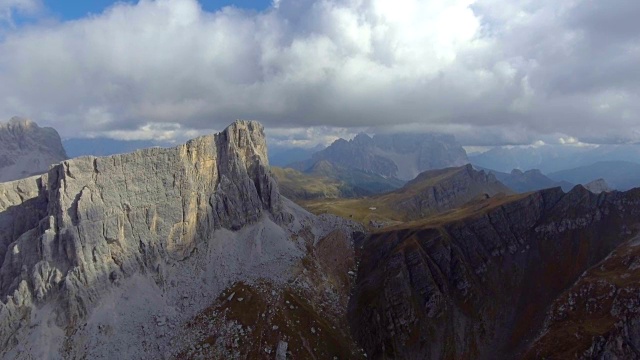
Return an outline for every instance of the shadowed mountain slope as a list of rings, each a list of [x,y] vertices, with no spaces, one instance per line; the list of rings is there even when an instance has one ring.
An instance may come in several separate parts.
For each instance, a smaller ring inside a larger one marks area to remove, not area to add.
[[[634,358],[629,346],[616,347],[616,344],[631,344],[629,336],[637,342],[638,336],[626,335],[621,329],[636,331],[639,317],[633,312],[623,312],[634,316],[623,318],[620,311],[607,315],[611,297],[589,296],[588,286],[576,282],[586,270],[599,268],[593,276],[607,278],[600,286],[614,291],[629,291],[615,278],[629,272],[630,265],[615,259],[607,266],[607,256],[620,245],[626,246],[640,230],[640,191],[604,193],[596,195],[578,186],[566,194],[557,188],[521,195],[489,199],[437,216],[381,230],[362,240],[356,289],[350,301],[349,316],[353,334],[371,358],[382,359],[400,358],[441,359],[517,359],[526,354],[532,358],[564,358],[571,357],[604,358],[602,354],[613,354],[621,358]],[[574,325],[564,314],[598,327],[574,332],[565,330]],[[579,294],[580,307],[574,307],[575,300],[566,300],[575,293]],[[603,314],[608,320],[598,323],[598,314]],[[586,305],[593,315],[583,316]],[[628,255],[627,248],[620,248],[620,252]],[[598,281],[585,279],[586,284]],[[625,275],[632,278],[635,272]]]

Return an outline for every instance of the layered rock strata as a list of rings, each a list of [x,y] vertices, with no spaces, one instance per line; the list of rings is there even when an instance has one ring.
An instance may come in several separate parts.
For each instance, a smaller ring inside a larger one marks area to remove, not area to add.
[[[554,336],[540,336],[548,330],[568,341],[574,333],[565,331],[572,325],[566,319],[587,307],[592,313],[585,320],[594,322],[597,314],[609,312],[613,295],[595,296],[599,287],[625,292],[624,286],[574,284],[584,272],[600,263],[617,247],[630,241],[640,230],[640,194],[637,189],[626,193],[604,193],[596,195],[579,186],[565,194],[558,188],[502,199],[491,199],[451,214],[374,233],[363,241],[356,289],[350,301],[349,316],[353,334],[371,358],[470,359],[520,358],[525,354],[555,357]],[[635,306],[635,296],[625,300],[621,299],[615,307],[618,314],[634,314],[632,319],[621,320],[611,315],[611,321],[600,323],[603,328],[573,342],[577,347],[567,352],[574,356],[589,354],[628,354],[638,336],[616,337],[616,332],[637,331],[635,312],[624,310],[625,306]],[[627,348],[616,352],[616,338]],[[607,277],[613,274],[600,271],[594,276]],[[571,293],[561,295],[572,286]],[[616,275],[625,276],[623,270]],[[597,277],[591,283],[598,283]]]

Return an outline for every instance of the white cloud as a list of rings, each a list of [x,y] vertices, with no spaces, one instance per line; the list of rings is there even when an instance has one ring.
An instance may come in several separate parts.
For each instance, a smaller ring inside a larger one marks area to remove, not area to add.
[[[191,129],[184,129],[180,124],[170,123],[166,124],[158,123],[147,123],[134,130],[111,130],[96,134],[92,133],[88,133],[92,137],[96,137],[105,136],[111,138],[126,140],[146,140],[169,141],[177,138],[183,140],[196,137],[200,135],[198,131]]]
[[[30,15],[34,14],[41,10],[42,6],[41,2],[38,0],[0,0],[0,31],[3,24],[7,24],[11,26],[15,26],[14,21],[14,17],[16,13]]]
[[[350,134],[356,129],[404,128],[454,132],[469,145],[500,143],[529,144],[549,133],[595,140],[636,136],[640,133],[638,88],[640,77],[631,74],[640,59],[639,41],[627,27],[613,27],[616,32],[604,48],[593,45],[604,35],[596,30],[603,20],[583,6],[585,1],[481,0],[275,0],[271,8],[259,14],[228,7],[214,13],[204,12],[195,0],[143,0],[134,5],[121,3],[98,15],[72,22],[50,23],[12,30],[0,42],[0,119],[19,114],[59,129],[67,137],[90,133],[122,137],[177,136],[219,128],[237,118],[261,119],[273,131],[310,127],[317,133],[307,134],[307,142],[341,133]],[[636,10],[636,6],[626,11],[608,11],[610,18]]]

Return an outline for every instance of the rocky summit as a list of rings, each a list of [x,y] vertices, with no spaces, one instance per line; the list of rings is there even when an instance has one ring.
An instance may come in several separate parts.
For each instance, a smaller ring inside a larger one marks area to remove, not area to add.
[[[67,159],[60,137],[54,128],[42,128],[30,120],[18,117],[14,117],[6,123],[0,123],[0,182],[11,181],[46,172],[51,165]]]
[[[263,128],[257,122],[237,121],[219,134],[201,137],[170,149],[153,148],[104,158],[83,157],[58,163],[44,175],[0,184],[0,352],[2,358],[115,358],[199,357],[226,358],[288,356],[307,358],[358,357],[358,350],[344,322],[351,279],[346,273],[355,270],[352,234],[362,229],[358,225],[332,216],[315,217],[281,196],[269,170]],[[342,249],[333,254],[328,249]]]

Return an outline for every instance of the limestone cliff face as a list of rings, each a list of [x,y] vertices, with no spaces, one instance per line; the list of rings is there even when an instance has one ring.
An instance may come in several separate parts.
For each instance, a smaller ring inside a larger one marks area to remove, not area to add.
[[[6,123],[0,123],[0,182],[11,181],[46,172],[50,165],[67,159],[60,137],[53,128],[42,128],[32,121],[24,118],[14,117]]]
[[[545,345],[543,351],[531,350],[533,354],[555,357],[553,335],[531,344],[545,327],[545,322],[554,329],[573,326],[559,321],[564,315],[546,316],[551,304],[587,270],[607,257],[617,247],[637,234],[640,214],[640,196],[639,192],[594,194],[579,186],[566,195],[558,188],[502,199],[491,199],[455,213],[418,224],[412,224],[374,233],[364,240],[356,288],[350,302],[350,321],[354,335],[371,358],[469,359],[520,358],[522,354],[532,347]],[[598,343],[591,343],[592,338],[577,341],[585,352],[592,346],[594,353],[615,345],[617,337],[605,337]],[[590,310],[610,306],[594,297]],[[572,301],[559,300],[556,309],[568,309],[561,306]],[[628,329],[638,329],[633,321],[627,321]],[[580,301],[588,301],[589,296],[583,294]],[[566,342],[573,336],[569,331]],[[553,334],[563,334],[562,329]]]
[[[27,325],[33,304],[44,304],[51,301],[58,302],[56,322],[65,326],[77,324],[116,282],[137,274],[147,274],[162,284],[167,266],[186,259],[202,244],[210,241],[218,228],[237,230],[266,217],[277,224],[285,225],[292,220],[292,215],[284,212],[277,185],[269,173],[263,128],[258,122],[238,121],[219,134],[200,137],[178,147],[167,149],[155,148],[104,158],[86,157],[65,161],[53,167],[47,174],[0,185],[0,344],[7,344],[16,330]]]

